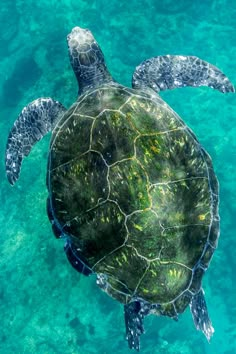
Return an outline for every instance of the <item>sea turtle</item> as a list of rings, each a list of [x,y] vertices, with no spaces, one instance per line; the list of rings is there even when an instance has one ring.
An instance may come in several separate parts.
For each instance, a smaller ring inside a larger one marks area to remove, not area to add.
[[[202,287],[202,279],[216,247],[219,234],[218,193],[218,184],[209,155],[201,146],[193,133],[173,110],[156,94],[164,90],[187,86],[208,86],[223,92],[234,92],[234,87],[226,76],[216,67],[194,56],[170,55],[154,57],[141,63],[134,71],[131,88],[125,87],[114,80],[107,69],[102,51],[89,30],[75,27],[67,37],[70,61],[79,84],[79,95],[77,101],[67,110],[61,103],[50,98],[39,98],[25,107],[14,124],[8,138],[6,150],[6,174],[10,183],[14,184],[19,176],[22,160],[30,151],[33,145],[48,132],[52,131],[48,164],[47,182],[48,192],[47,211],[56,237],[64,239],[67,258],[76,270],[85,275],[96,274],[97,285],[110,296],[124,304],[126,336],[130,348],[139,349],[140,335],[144,332],[143,319],[148,314],[165,315],[176,320],[189,304],[196,328],[202,331],[209,340],[214,331],[209,317]]]

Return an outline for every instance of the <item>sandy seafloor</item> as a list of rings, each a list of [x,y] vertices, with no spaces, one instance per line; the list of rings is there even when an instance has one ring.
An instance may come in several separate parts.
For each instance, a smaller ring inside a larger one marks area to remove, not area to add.
[[[12,188],[6,180],[4,169],[4,153],[8,132],[24,105],[38,97],[49,96],[59,100],[68,107],[76,99],[77,85],[70,66],[67,53],[66,36],[74,25],[90,28],[103,49],[110,70],[117,81],[129,87],[134,68],[143,60],[157,55],[170,54],[196,55],[218,66],[236,85],[236,0],[199,1],[187,0],[162,1],[158,0],[89,0],[44,0],[40,1],[26,0],[1,0],[0,12],[0,146],[1,156],[0,221],[1,225],[0,242],[0,354],[22,353],[53,354],[131,353],[124,338],[123,307],[96,288],[94,277],[86,278],[75,272],[66,260],[63,250],[63,242],[54,238],[45,210],[46,191],[45,180],[49,136],[36,145],[28,158],[24,161],[20,180]],[[203,334],[195,330],[189,309],[179,318],[178,324],[168,318],[149,317],[145,319],[146,334],[141,338],[141,353],[204,354],[236,354],[236,162],[236,95],[224,95],[209,88],[186,88],[162,93],[162,97],[174,108],[194,131],[202,144],[211,155],[220,184],[221,239],[203,283],[210,315],[214,325],[215,333],[209,345]]]

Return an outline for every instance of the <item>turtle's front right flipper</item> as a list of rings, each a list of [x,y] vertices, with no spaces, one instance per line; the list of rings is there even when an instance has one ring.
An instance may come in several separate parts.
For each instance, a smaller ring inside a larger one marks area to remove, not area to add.
[[[149,87],[158,92],[171,89],[189,86],[195,87],[206,86],[213,88],[223,93],[232,92],[236,92],[233,85],[223,72],[211,64],[195,56],[169,55],[164,56],[157,56],[144,61],[137,67],[133,75],[132,84],[133,88],[138,89],[145,87]]]
[[[65,112],[66,108],[61,103],[50,98],[39,98],[26,106],[22,111],[18,118],[15,122],[9,135],[6,148],[5,161],[6,173],[8,181],[13,185],[19,177],[22,161],[23,158],[29,154],[33,145],[43,137],[47,133],[52,130],[56,123]]]

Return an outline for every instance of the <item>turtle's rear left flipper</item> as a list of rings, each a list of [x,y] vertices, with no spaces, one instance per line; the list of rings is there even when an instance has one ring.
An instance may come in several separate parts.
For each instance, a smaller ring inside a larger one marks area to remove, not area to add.
[[[209,341],[214,332],[214,329],[212,325],[211,321],[209,317],[203,290],[201,289],[198,293],[194,295],[190,303],[190,307],[196,329],[202,331],[208,340]]]
[[[138,352],[140,349],[140,337],[144,332],[143,320],[145,316],[149,314],[150,312],[151,305],[149,303],[142,300],[137,300],[125,305],[124,307],[124,311],[126,330],[126,337],[130,349],[136,349]]]
[[[30,153],[32,146],[44,136],[47,132],[51,131],[57,121],[66,110],[62,104],[50,98],[39,98],[26,106],[22,111],[18,118],[15,122],[8,138],[5,157],[5,164],[8,181],[13,185],[19,177],[22,161],[22,159]]]
[[[133,88],[149,87],[158,92],[170,89],[188,86],[198,87],[201,86],[207,86],[218,90],[223,93],[230,92],[235,92],[234,87],[228,78],[218,68],[207,62],[197,57],[193,56],[169,55],[161,56],[154,57],[142,62],[136,69],[133,75],[132,84]]]

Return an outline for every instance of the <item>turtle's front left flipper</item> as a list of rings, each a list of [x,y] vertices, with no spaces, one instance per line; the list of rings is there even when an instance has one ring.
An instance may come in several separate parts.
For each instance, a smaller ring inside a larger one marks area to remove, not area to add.
[[[6,149],[5,160],[6,174],[9,182],[13,185],[19,177],[22,161],[22,159],[30,153],[32,146],[44,136],[48,132],[52,130],[61,115],[65,113],[66,109],[61,103],[50,98],[39,98],[26,106],[22,111],[18,118],[15,122],[8,138]]]
[[[194,56],[168,55],[164,56],[157,56],[142,62],[136,69],[133,75],[132,84],[133,88],[138,89],[145,87],[151,88],[157,92],[181,87],[190,86],[196,87],[203,86],[207,86],[218,90],[223,93],[230,92],[235,92],[234,86],[226,76],[216,67],[207,62],[200,59]]]
[[[128,303],[124,307],[124,311],[126,330],[126,337],[130,349],[136,349],[138,352],[140,349],[140,337],[144,332],[143,320],[145,316],[149,314],[150,312],[151,305],[149,303],[142,300],[138,301],[139,300]]]

